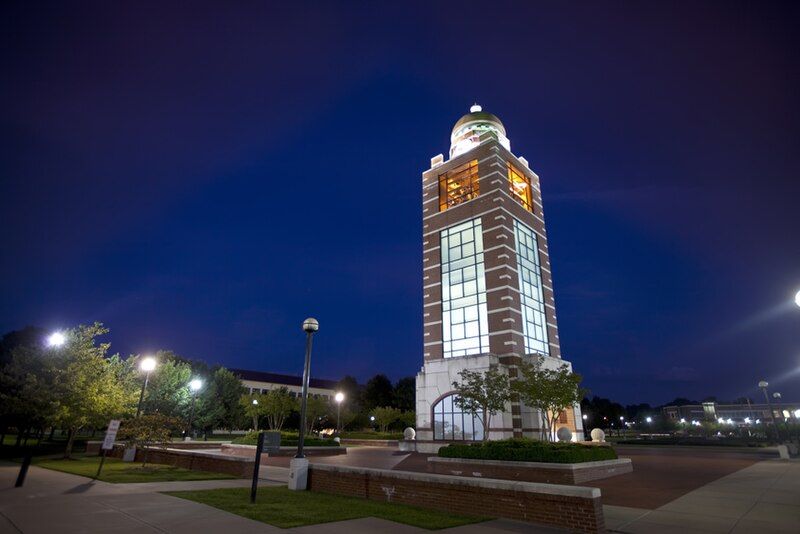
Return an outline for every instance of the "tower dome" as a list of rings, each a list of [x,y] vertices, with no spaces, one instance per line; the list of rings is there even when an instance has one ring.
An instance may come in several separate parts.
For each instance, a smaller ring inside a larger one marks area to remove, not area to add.
[[[510,150],[510,142],[506,136],[506,131],[504,126],[498,117],[490,113],[483,111],[481,105],[475,104],[470,108],[470,113],[464,115],[457,121],[451,133],[450,159],[470,150],[478,145],[480,136],[487,131],[492,131],[496,133],[500,142],[506,149]]]

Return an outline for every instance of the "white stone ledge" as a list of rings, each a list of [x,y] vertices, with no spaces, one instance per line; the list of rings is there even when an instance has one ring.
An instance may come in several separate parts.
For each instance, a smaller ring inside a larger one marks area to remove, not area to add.
[[[429,457],[427,461],[434,463],[465,463],[489,466],[512,467],[558,470],[575,472],[588,469],[608,467],[621,467],[632,465],[631,458],[621,458],[613,460],[595,461],[575,463],[559,463],[537,462],[518,461],[490,460],[463,458],[435,457]]]

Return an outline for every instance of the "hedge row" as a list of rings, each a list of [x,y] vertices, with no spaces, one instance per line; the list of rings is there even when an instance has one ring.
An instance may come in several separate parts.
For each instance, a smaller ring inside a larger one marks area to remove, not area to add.
[[[331,446],[335,447],[340,445],[331,439],[322,439],[310,437],[304,437],[304,446]],[[258,437],[259,432],[248,432],[247,434],[232,440],[232,443],[250,445],[257,445]],[[299,437],[297,433],[285,433],[281,432],[281,446],[298,446]]]
[[[471,443],[453,443],[447,446],[440,448],[438,453],[439,457],[490,460],[539,462],[560,463],[577,463],[616,459],[617,455],[613,448],[606,446],[595,446],[570,443],[554,443],[525,439],[510,439],[505,440]]]

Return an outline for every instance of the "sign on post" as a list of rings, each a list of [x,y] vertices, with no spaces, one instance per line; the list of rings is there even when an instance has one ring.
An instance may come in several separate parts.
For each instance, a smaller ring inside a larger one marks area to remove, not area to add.
[[[275,454],[279,452],[281,439],[281,433],[278,431],[268,431],[264,433],[265,438],[264,447],[264,451],[271,454]]]
[[[95,478],[96,480],[100,476],[106,455],[106,451],[113,449],[113,448],[120,425],[120,420],[111,420],[108,427],[104,440],[101,446],[101,458]]]
[[[104,440],[101,447],[104,450],[112,450],[120,425],[120,420],[111,420],[108,427]]]

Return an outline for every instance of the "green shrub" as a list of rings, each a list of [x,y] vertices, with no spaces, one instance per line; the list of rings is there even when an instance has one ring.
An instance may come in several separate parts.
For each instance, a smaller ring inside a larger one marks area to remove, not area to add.
[[[231,443],[250,445],[257,445],[258,437],[259,432],[251,431],[244,435],[233,439]],[[311,437],[304,438],[304,446],[312,447],[313,446],[339,446],[339,444],[331,439],[323,439]],[[281,432],[281,446],[297,446],[299,441],[299,435],[295,432]]]
[[[347,432],[343,432],[340,437],[343,439],[362,439],[367,440],[371,439],[376,440],[403,440],[403,432],[377,432],[363,431],[364,432],[351,431]]]
[[[440,448],[438,453],[439,457],[491,460],[563,463],[576,463],[616,459],[616,453],[611,447],[586,445],[571,443],[555,443],[525,439],[510,439],[506,440],[471,443],[453,443],[445,447]]]

